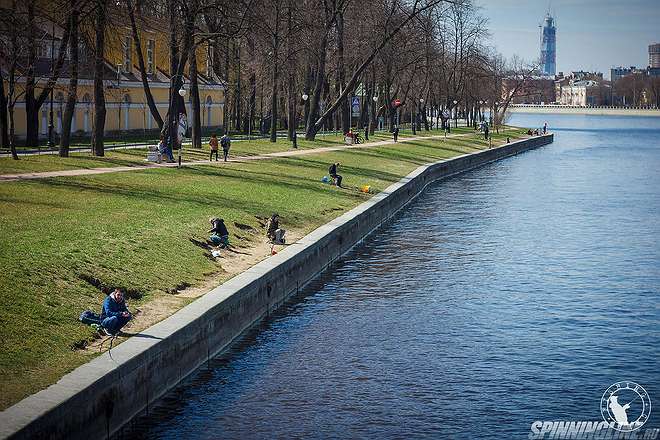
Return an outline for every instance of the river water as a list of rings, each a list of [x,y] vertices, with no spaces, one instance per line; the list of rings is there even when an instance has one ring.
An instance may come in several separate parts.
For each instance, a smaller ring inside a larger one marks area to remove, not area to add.
[[[660,118],[638,118],[561,115],[515,115],[512,124],[539,127],[545,119],[555,134],[555,143],[435,184],[388,225],[350,252],[332,271],[318,278],[294,301],[168,395],[123,437],[145,439],[212,438],[526,438],[534,421],[601,421],[600,398],[609,385],[622,380],[635,381],[647,390],[655,408],[646,427],[660,428]],[[627,412],[640,411],[638,399]]]

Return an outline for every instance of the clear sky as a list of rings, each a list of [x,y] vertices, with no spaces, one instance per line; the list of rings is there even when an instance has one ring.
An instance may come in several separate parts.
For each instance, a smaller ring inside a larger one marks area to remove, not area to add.
[[[614,66],[629,66],[646,67],[648,63],[648,45],[660,41],[660,0],[474,0],[482,9],[482,14],[488,18],[492,40],[498,51],[507,57],[517,54],[526,60],[535,61],[539,59],[539,25],[548,9],[556,19],[557,35],[557,71],[567,72],[577,70],[600,71],[609,79],[609,69]]]

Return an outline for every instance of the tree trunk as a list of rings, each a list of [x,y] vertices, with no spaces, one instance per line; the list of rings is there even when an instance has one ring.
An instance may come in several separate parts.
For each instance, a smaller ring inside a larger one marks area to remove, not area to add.
[[[78,0],[71,0],[70,35],[70,79],[68,91],[68,96],[62,122],[62,131],[59,152],[60,157],[68,157],[69,153],[70,140],[71,136],[71,127],[77,99],[78,71],[78,31],[79,9]]]
[[[318,57],[318,62],[316,74],[316,81],[313,94],[311,100],[308,116],[308,120],[306,122],[306,133],[305,138],[308,140],[314,140],[316,134],[319,130],[315,130],[315,123],[318,117],[321,97],[321,93],[325,80],[325,68],[327,55],[328,33],[325,32],[321,40]]]
[[[142,49],[140,37],[135,16],[135,12],[131,0],[126,0],[127,7],[131,24],[132,33],[137,56],[139,69],[144,92],[149,110],[159,129],[162,130],[163,120],[158,110],[151,92],[150,88],[145,64]]]
[[[7,100],[4,89],[4,78],[2,74],[2,69],[0,69],[0,147],[5,148],[9,146],[8,124],[7,105]]]
[[[195,49],[193,48],[190,55],[190,76],[191,86],[190,86],[192,114],[192,144],[193,148],[202,149],[202,140],[200,112],[200,101],[198,83],[198,70]]]
[[[276,28],[275,33],[273,36],[273,42],[274,62],[272,68],[272,83],[271,106],[271,121],[270,142],[277,142],[278,104],[278,82],[279,76],[278,63],[279,35],[278,31],[279,15],[279,8],[277,8],[276,19]]]
[[[287,9],[287,94],[287,107],[288,109],[287,118],[288,140],[293,142],[293,148],[297,147],[296,131],[297,127],[296,115],[297,111],[296,105],[295,74],[295,63],[293,57],[293,21],[292,17],[293,5],[293,0],[288,0]]]
[[[35,109],[35,76],[34,67],[36,63],[36,45],[35,41],[36,37],[34,33],[35,27],[35,0],[28,0],[27,5],[27,61],[26,59],[27,66],[25,86],[25,100],[26,122],[26,145],[37,147],[39,142],[38,133],[38,109]]]
[[[95,49],[94,72],[94,124],[91,141],[92,145],[92,151],[95,156],[104,156],[104,132],[106,111],[103,82],[104,60],[105,34],[107,6],[107,0],[96,0],[96,6],[95,29]]]
[[[250,75],[249,81],[250,85],[250,94],[248,107],[248,111],[246,115],[246,120],[244,124],[245,134],[251,135],[254,128],[255,113],[256,107],[256,75],[253,69]]]
[[[344,16],[342,11],[339,11],[336,16],[336,36],[338,67],[338,82],[340,89],[340,93],[346,88],[345,79],[344,44]],[[341,111],[341,123],[342,133],[348,133],[351,127],[351,110],[350,95],[346,94],[340,105]]]

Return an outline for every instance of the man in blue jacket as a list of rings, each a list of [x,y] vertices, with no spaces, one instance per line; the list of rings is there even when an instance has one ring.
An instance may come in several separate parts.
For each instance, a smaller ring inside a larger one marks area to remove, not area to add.
[[[121,328],[129,322],[132,317],[125,304],[123,292],[118,288],[104,299],[101,317],[101,325],[109,335],[115,335],[119,332]]]

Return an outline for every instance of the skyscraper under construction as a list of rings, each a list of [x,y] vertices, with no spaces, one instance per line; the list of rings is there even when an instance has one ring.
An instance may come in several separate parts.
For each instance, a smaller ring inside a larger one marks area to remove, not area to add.
[[[554,76],[556,73],[556,30],[553,17],[548,13],[547,13],[544,20],[541,32],[540,41],[541,46],[540,69],[543,74],[549,76]]]

